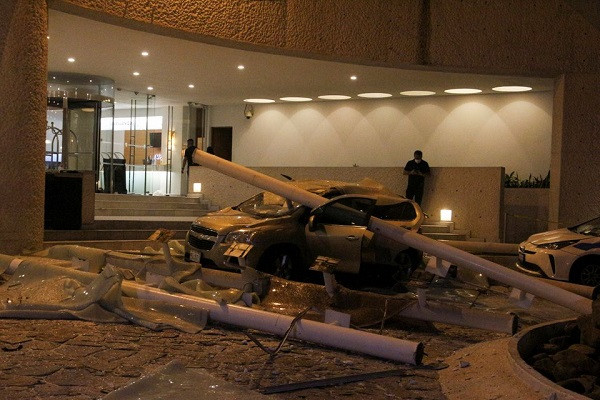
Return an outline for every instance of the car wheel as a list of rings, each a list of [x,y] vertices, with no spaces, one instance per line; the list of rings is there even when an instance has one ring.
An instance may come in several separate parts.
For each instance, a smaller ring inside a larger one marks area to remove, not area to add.
[[[406,274],[406,276],[410,276],[415,269],[421,264],[423,257],[423,253],[416,249],[412,248],[408,248],[397,255],[395,261],[399,268],[398,272],[401,274]]]
[[[588,258],[586,259],[579,260],[573,268],[573,272],[571,274],[572,278],[572,282],[584,285],[591,286],[600,286],[600,259],[596,258]]]
[[[301,269],[303,268],[301,258],[297,250],[290,246],[281,246],[269,250],[264,254],[259,263],[259,269],[272,275],[286,279],[300,279],[302,276]]]

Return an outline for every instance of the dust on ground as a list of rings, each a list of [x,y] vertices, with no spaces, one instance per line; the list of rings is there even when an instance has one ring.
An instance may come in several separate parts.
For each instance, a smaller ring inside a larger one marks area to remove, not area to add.
[[[249,332],[267,348],[276,348],[281,338],[259,332],[212,323],[200,334],[190,334],[171,329],[158,332],[130,324],[103,324],[70,320],[28,320],[2,319],[0,323],[0,399],[97,399],[145,375],[150,374],[173,360],[180,360],[189,368],[200,368],[250,391],[258,392],[262,389],[274,385],[397,369],[401,370],[397,376],[368,380],[336,386],[308,389],[270,395],[279,399],[316,399],[343,398],[398,399],[445,399],[435,368],[455,351],[473,344],[510,336],[507,334],[443,324],[403,320],[392,320],[366,330],[407,340],[422,342],[426,348],[422,366],[406,365],[293,340],[287,340],[273,359],[248,337]],[[513,312],[520,317],[520,329],[546,321],[575,317],[576,313],[537,297],[531,308],[526,310],[512,306],[507,300],[508,288],[495,286],[485,291],[448,284],[430,286],[431,298],[498,312]],[[457,364],[448,368],[461,368]]]

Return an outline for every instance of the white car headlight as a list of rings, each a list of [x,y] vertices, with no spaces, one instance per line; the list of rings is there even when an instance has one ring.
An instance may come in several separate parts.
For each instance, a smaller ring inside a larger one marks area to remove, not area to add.
[[[538,248],[550,249],[555,250],[560,249],[578,242],[580,240],[571,240],[567,241],[563,241],[544,244],[537,245]]]
[[[240,243],[250,243],[255,233],[254,231],[233,231],[228,234],[225,238],[224,243],[230,244],[235,242]]]

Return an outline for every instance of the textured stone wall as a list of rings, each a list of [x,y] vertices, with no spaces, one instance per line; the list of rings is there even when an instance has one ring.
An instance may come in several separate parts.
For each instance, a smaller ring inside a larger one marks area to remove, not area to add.
[[[585,18],[586,10],[575,11],[568,0],[505,0],[483,1],[447,0],[431,0],[431,34],[429,50],[429,64],[453,67],[482,68],[489,71],[502,70],[518,72],[527,74],[536,71],[554,73],[560,71],[600,71],[600,31]]]
[[[548,230],[549,222],[548,207],[550,190],[545,188],[506,188],[504,192],[504,208],[506,217],[505,224],[505,242],[510,243],[519,243],[528,238],[530,235]]]
[[[598,93],[600,89],[600,76],[587,74],[567,74],[560,79],[555,96],[555,115],[553,126],[550,208],[550,220],[557,221],[552,227],[569,226],[600,216],[600,111],[600,97]]]
[[[452,209],[456,229],[469,231],[472,237],[497,243],[502,236],[503,190],[504,168],[497,167],[481,168],[458,168],[432,167],[431,176],[426,180],[422,209],[431,216],[431,221],[439,221],[440,209],[445,208]],[[255,167],[254,170],[283,180],[281,173],[297,179],[321,179],[357,182],[365,178],[377,181],[396,193],[404,195],[408,178],[402,174],[402,168],[383,167]],[[202,182],[202,193],[211,203],[220,207],[233,206],[263,190],[204,167],[192,167],[190,173],[189,190],[191,194],[193,182]]]
[[[586,19],[586,7],[568,0],[507,0],[485,1],[445,0],[231,0],[184,0],[172,1],[122,0],[108,1],[86,0],[53,0],[50,4],[54,8],[149,31],[159,31],[196,40],[221,40],[234,46],[241,43],[261,46],[278,53],[295,53],[336,60],[397,66],[410,64],[435,66],[452,69],[471,69],[529,74],[533,71],[544,71],[552,74],[563,71],[600,72],[600,33],[592,18]]]
[[[0,228],[0,253],[18,253],[24,248],[41,247],[43,239],[44,192],[44,157],[45,147],[44,136],[46,116],[47,12],[46,2],[42,0],[3,0],[0,9],[0,49],[1,53],[0,64],[0,136]]]

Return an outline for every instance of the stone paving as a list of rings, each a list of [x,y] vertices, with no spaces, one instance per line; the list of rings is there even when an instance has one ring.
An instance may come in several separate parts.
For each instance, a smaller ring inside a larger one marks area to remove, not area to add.
[[[0,323],[0,400],[39,399],[97,399],[177,359],[189,367],[200,368],[250,391],[258,392],[262,388],[272,385],[395,369],[403,369],[402,375],[324,388],[299,390],[270,396],[275,398],[288,399],[364,398],[368,396],[372,399],[446,399],[437,378],[439,374],[426,366],[441,362],[455,351],[475,343],[508,336],[504,334],[448,325],[419,322],[391,321],[383,328],[383,334],[424,343],[426,355],[423,361],[424,367],[409,366],[292,340],[285,343],[280,353],[273,359],[248,338],[244,330],[212,323],[198,335],[171,330],[157,332],[129,324],[100,324],[82,321],[64,320],[28,320],[2,319]],[[477,303],[488,308],[519,313],[524,327],[549,320],[571,317],[574,313],[537,298],[531,310],[512,309],[507,303],[504,296],[498,290],[479,296]],[[280,339],[273,336],[252,332],[266,347],[276,348]],[[459,365],[448,365],[449,369],[459,369]]]

